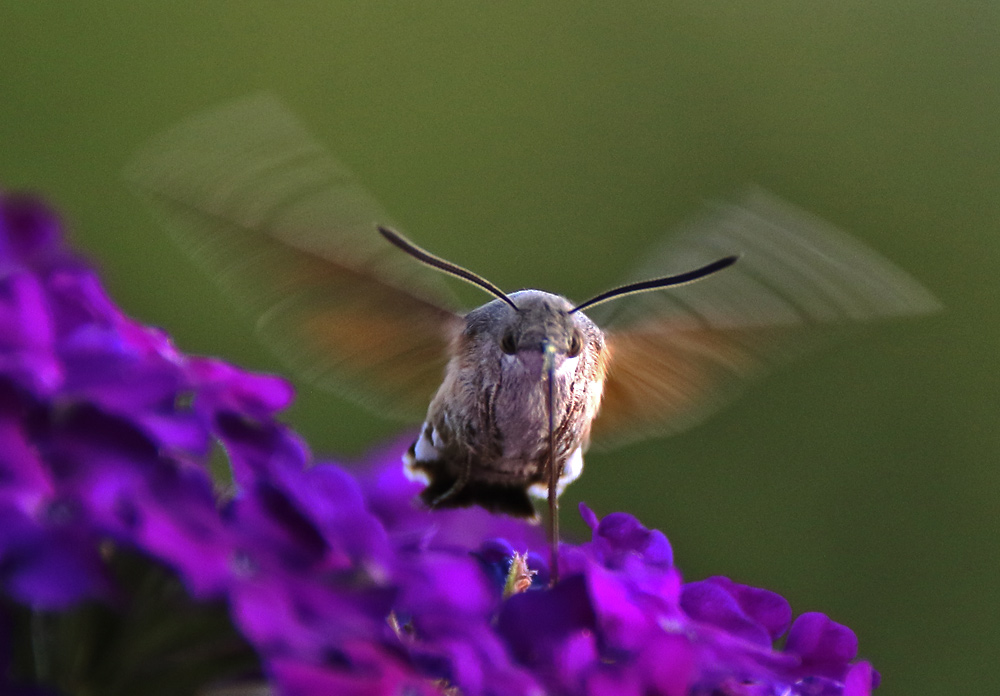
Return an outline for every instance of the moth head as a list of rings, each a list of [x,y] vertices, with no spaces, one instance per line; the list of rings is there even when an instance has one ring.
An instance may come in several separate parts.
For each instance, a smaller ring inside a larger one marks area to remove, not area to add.
[[[517,356],[523,361],[538,362],[546,348],[552,350],[558,362],[578,357],[582,352],[600,343],[601,330],[581,312],[572,312],[573,305],[564,297],[537,290],[524,290],[509,295],[516,309],[502,300],[495,300],[469,313],[466,317],[466,334],[477,339],[480,345],[489,344],[503,355]]]

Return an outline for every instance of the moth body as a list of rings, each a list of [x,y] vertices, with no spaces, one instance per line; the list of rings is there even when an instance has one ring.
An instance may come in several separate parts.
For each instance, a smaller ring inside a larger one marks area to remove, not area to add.
[[[549,345],[553,356],[553,419],[555,427],[555,460],[560,463],[559,491],[582,472],[582,455],[589,443],[591,423],[597,413],[603,389],[607,351],[602,330],[581,312],[571,312],[573,305],[565,298],[533,289],[509,295],[517,310],[499,298],[466,314],[464,329],[454,341],[442,385],[432,401],[419,436],[408,451],[405,462],[408,475],[428,484],[421,496],[426,504],[438,508],[478,505],[494,511],[529,517],[536,515],[528,494],[543,498],[547,491],[549,443],[545,349]]]
[[[532,289],[508,295],[483,277],[428,252],[382,224],[389,219],[379,205],[279,102],[264,94],[192,118],[149,142],[129,168],[128,177],[185,248],[256,317],[259,335],[308,381],[337,390],[382,414],[417,420],[426,413],[420,433],[404,458],[407,474],[428,484],[420,497],[434,509],[472,505],[528,518],[536,515],[528,493],[547,493],[552,581],[557,577],[558,493],[579,474],[591,434],[603,447],[690,428],[738,394],[745,384],[813,344],[816,329],[936,311],[941,305],[919,283],[868,248],[826,222],[753,187],[735,201],[714,203],[648,256],[628,281],[573,307],[564,297]],[[462,316],[440,281],[441,272],[476,285],[497,299]],[[599,329],[582,311],[619,298],[621,302]]]

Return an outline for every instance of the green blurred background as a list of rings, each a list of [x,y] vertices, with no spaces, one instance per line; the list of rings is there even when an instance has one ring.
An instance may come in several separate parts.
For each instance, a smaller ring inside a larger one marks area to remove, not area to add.
[[[565,510],[584,499],[601,514],[626,509],[667,533],[688,579],[720,574],[782,592],[797,612],[819,609],[858,631],[862,653],[884,673],[883,695],[991,692],[1000,644],[998,525],[1000,430],[998,426],[1000,291],[1000,5],[983,1],[722,2],[715,0],[652,2],[294,2],[16,2],[0,5],[0,186],[39,190],[63,211],[78,245],[97,260],[116,299],[137,318],[167,328],[185,350],[218,355],[261,370],[283,370],[257,344],[248,323],[165,237],[122,183],[120,169],[140,142],[191,113],[263,89],[275,91],[379,198],[411,237],[507,288],[541,287],[581,299],[616,282],[646,249],[706,198],[728,193],[751,181],[851,231],[922,281],[947,307],[937,316],[871,326],[778,372],[708,423],[679,436],[589,456],[585,475],[564,496]],[[356,456],[367,446],[401,429],[305,385],[290,418],[318,451]]]

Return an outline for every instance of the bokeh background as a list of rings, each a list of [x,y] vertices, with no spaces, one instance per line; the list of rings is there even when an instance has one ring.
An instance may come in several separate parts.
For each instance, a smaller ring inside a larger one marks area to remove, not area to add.
[[[780,591],[800,611],[823,610],[858,632],[862,651],[884,674],[883,694],[985,693],[995,688],[1000,633],[998,360],[1000,324],[1000,5],[983,0],[861,2],[672,0],[662,2],[466,1],[134,2],[103,0],[58,3],[9,1],[0,5],[0,187],[41,191],[63,211],[78,245],[100,264],[114,297],[136,317],[169,330],[185,350],[218,355],[261,370],[284,370],[255,342],[249,321],[179,252],[123,184],[120,170],[139,143],[191,113],[264,89],[276,92],[383,203],[408,234],[448,258],[476,269],[504,288],[541,287],[582,299],[616,282],[645,250],[709,198],[730,193],[752,181],[852,232],[924,282],[947,306],[939,315],[866,327],[755,384],[739,402],[690,432],[588,457],[586,473],[563,497],[569,532],[582,533],[572,507],[584,499],[601,514],[626,509],[667,533],[688,579],[717,574]],[[290,418],[319,452],[357,458],[368,446],[404,429],[304,385]]]

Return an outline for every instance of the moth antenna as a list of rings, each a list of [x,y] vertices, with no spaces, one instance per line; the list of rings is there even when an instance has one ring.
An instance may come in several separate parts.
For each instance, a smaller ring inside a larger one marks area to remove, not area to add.
[[[617,298],[669,287],[680,286],[694,282],[724,269],[732,265],[739,259],[739,255],[731,255],[718,260],[696,269],[675,275],[642,281],[617,287],[604,292],[576,306],[569,311],[570,314]]]
[[[429,266],[478,286],[510,305],[515,311],[519,311],[514,302],[499,288],[484,278],[468,270],[434,255],[418,246],[396,231],[380,225],[376,226],[382,236],[395,246],[423,263]]]

